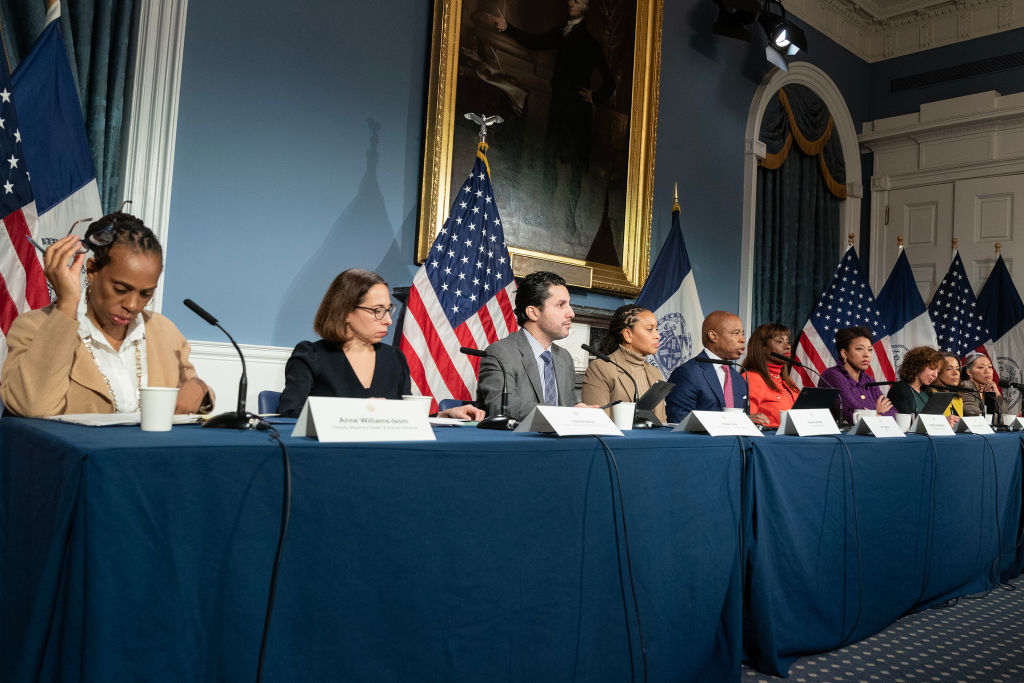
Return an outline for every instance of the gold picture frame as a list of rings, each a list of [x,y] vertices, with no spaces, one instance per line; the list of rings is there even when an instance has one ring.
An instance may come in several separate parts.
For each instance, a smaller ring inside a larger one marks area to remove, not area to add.
[[[490,91],[476,101],[512,108],[512,122],[491,130],[489,160],[495,192],[515,275],[542,269],[558,272],[572,285],[630,297],[637,296],[649,272],[663,0],[590,0],[591,12],[599,5],[602,44],[614,43],[615,31],[624,39],[607,49],[614,91],[604,106],[594,106],[590,124],[598,134],[589,139],[583,168],[600,182],[571,180],[562,156],[547,162],[548,141],[543,142],[545,161],[529,158],[529,149],[540,147],[538,119],[546,109],[554,110],[554,81],[545,74],[554,72],[552,50],[528,50],[513,43],[514,20],[533,20],[534,27],[552,23],[556,11],[565,16],[565,5],[542,0],[435,0],[416,254],[416,263],[423,263],[451,205],[453,172],[469,172],[475,152],[476,127],[463,118],[471,94]],[[520,183],[534,183],[534,192],[517,191],[512,182],[500,182],[494,174],[513,166],[499,157],[504,152],[520,154]],[[500,12],[508,12],[508,34],[485,23]],[[540,162],[557,174],[555,183],[543,184],[536,169]],[[534,198],[546,192],[550,216],[536,210],[543,202]],[[509,203],[522,207],[523,217],[508,209]],[[615,75],[629,74],[629,89]],[[627,22],[635,4],[631,37]],[[607,165],[600,168],[587,157],[600,159]],[[632,44],[631,71],[627,62],[630,39]],[[556,243],[547,249],[540,237]],[[501,111],[475,111],[489,116]],[[612,139],[607,150],[598,145]],[[460,80],[466,95],[460,99]],[[515,234],[520,223],[524,232]],[[594,227],[599,210],[600,224]]]

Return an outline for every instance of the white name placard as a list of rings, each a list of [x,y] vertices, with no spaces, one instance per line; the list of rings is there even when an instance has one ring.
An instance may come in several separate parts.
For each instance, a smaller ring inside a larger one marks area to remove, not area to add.
[[[905,434],[896,421],[891,415],[865,415],[860,418],[851,429],[849,433],[860,435],[871,435],[880,438],[900,437],[905,438]]]
[[[1008,425],[1011,431],[1019,431],[1024,430],[1024,418],[1019,416],[1015,416],[1012,421],[1009,422]]]
[[[984,416],[971,416],[967,417],[962,417],[958,423],[956,431],[959,433],[964,432],[976,434],[992,434],[994,433],[988,421],[988,418]]]
[[[559,406],[536,405],[514,431],[521,432],[554,432],[560,436],[598,435],[624,436],[604,411],[596,408],[583,408]]]
[[[799,409],[795,410],[783,411],[780,418],[780,425],[776,434],[786,435],[809,436],[832,434],[840,434],[840,430],[828,409]]]
[[[305,436],[315,438],[322,442],[418,441],[436,439],[420,404],[411,401],[370,399],[359,399],[311,396],[307,398],[291,436]]]
[[[914,421],[909,432],[920,434],[926,434],[934,436],[945,436],[956,434],[944,415],[924,414],[919,414]]]
[[[674,427],[673,431],[705,432],[712,436],[733,435],[764,436],[744,412],[691,411],[681,423]]]

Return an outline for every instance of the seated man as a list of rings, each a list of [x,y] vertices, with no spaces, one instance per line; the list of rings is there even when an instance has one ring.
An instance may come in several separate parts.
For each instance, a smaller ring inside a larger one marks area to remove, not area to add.
[[[554,273],[539,271],[520,279],[517,292],[515,312],[520,330],[491,344],[486,350],[488,355],[480,360],[477,404],[492,416],[499,413],[504,377],[496,358],[500,358],[507,375],[507,390],[509,395],[508,416],[522,421],[537,404],[574,406],[575,373],[572,354],[551,342],[567,337],[574,314],[569,304],[569,294],[564,279]]]
[[[743,408],[747,390],[746,384],[739,372],[730,365],[703,363],[697,359],[706,358],[737,361],[744,352],[745,340],[742,322],[736,315],[725,311],[714,311],[705,318],[702,327],[702,339],[704,351],[681,365],[672,372],[668,381],[676,385],[666,399],[667,415],[670,422],[681,422],[692,410],[720,411],[727,407]]]

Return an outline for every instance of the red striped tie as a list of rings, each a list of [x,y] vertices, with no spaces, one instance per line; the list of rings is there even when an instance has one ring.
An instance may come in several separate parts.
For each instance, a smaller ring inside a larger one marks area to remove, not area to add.
[[[728,365],[721,365],[722,368],[725,374],[724,379],[723,391],[725,400],[725,408],[733,408],[735,403],[732,388],[731,373]]]

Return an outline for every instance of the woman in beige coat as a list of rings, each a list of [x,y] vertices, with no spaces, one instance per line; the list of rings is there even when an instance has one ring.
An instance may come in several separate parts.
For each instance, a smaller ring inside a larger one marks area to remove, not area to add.
[[[135,216],[119,212],[107,215],[90,225],[83,239],[72,234],[50,245],[43,254],[43,271],[57,296],[51,305],[18,315],[7,335],[8,353],[0,375],[0,397],[8,410],[21,416],[32,417],[81,413],[129,413],[139,411],[141,386],[178,387],[176,413],[210,412],[213,402],[213,391],[197,377],[189,358],[189,346],[174,324],[159,314],[142,311],[154,294],[162,268],[162,250],[154,234]],[[81,272],[84,266],[87,280],[85,298],[81,297]],[[93,251],[88,260],[83,245]]]
[[[653,384],[664,379],[661,371],[647,362],[646,358],[657,351],[660,337],[656,318],[650,310],[631,304],[617,308],[609,324],[608,335],[599,342],[598,349],[624,368],[636,382],[638,395],[642,396]],[[634,398],[634,385],[622,370],[611,363],[596,358],[589,364],[582,385],[582,402],[591,405],[604,405],[613,401],[633,402]],[[663,423],[667,420],[664,401],[653,410],[655,414]]]

